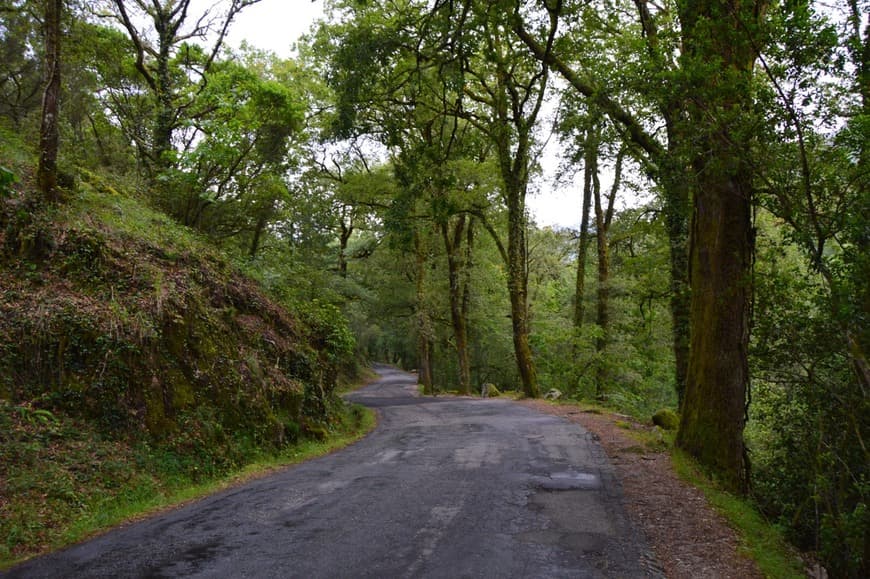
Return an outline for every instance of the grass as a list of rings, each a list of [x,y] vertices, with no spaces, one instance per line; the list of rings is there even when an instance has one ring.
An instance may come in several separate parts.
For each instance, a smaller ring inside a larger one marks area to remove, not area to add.
[[[120,442],[107,440],[83,423],[55,415],[36,415],[26,407],[13,407],[7,404],[1,407],[0,459],[4,465],[0,470],[0,546],[0,570],[6,569],[29,558],[73,544],[125,522],[144,518],[301,462],[333,452],[358,440],[374,428],[376,421],[374,412],[358,406],[352,407],[326,440],[303,440],[275,454],[258,453],[245,457],[247,463],[226,475],[194,480],[187,474],[189,467],[159,450],[141,444],[134,448]]]
[[[673,465],[678,475],[684,480],[702,491],[713,508],[723,516],[739,534],[742,542],[741,551],[754,560],[765,577],[786,579],[807,577],[802,564],[794,550],[788,544],[779,529],[767,521],[752,505],[749,501],[722,490],[708,477],[703,473],[693,459],[678,449],[673,449],[671,453]]]

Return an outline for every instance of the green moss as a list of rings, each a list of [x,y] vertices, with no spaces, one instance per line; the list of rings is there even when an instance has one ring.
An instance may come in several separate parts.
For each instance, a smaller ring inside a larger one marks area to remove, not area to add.
[[[652,416],[652,423],[667,431],[676,431],[679,426],[679,416],[673,411],[669,409],[661,409]]]
[[[702,491],[711,505],[728,520],[738,533],[741,539],[740,552],[755,560],[764,577],[791,578],[797,579],[806,577],[801,560],[788,544],[779,529],[771,524],[745,499],[724,490],[708,477],[702,473],[696,462],[684,452],[677,450],[672,453],[674,468],[679,476]]]
[[[166,370],[165,377],[171,396],[173,409],[182,410],[186,409],[195,404],[194,386],[188,381],[186,376],[177,368],[170,368]]]

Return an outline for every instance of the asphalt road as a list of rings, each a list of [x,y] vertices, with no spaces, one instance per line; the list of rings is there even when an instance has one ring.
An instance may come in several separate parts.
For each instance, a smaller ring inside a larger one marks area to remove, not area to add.
[[[6,573],[3,577],[218,577],[222,578],[263,577],[337,578],[342,577],[495,577],[647,577],[659,575],[642,537],[627,520],[612,469],[599,445],[580,427],[502,399],[418,398],[415,377],[383,366],[380,381],[348,397],[380,411],[378,430],[362,441],[342,451],[220,493],[177,510],[108,533],[83,544],[29,562]]]

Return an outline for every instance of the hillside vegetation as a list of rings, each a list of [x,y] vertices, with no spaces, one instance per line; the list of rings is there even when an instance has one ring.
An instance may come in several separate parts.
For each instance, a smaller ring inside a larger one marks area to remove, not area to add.
[[[352,339],[345,328],[311,304],[292,311],[269,296],[262,287],[201,238],[95,174],[82,169],[62,206],[40,205],[35,200],[25,165],[19,181],[3,199],[0,215],[0,491],[0,560],[12,559],[55,542],[72,521],[91,515],[110,518],[113,506],[128,500],[145,500],[182,482],[200,482],[237,469],[257,456],[277,452],[305,438],[323,438],[346,422],[345,412],[333,394],[340,371],[352,369]]]

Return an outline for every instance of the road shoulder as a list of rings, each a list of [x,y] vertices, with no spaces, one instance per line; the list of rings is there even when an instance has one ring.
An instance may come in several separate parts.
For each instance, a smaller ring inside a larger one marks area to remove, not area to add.
[[[554,404],[539,400],[523,400],[519,403],[549,414],[560,416],[585,428],[594,434],[611,460],[623,489],[626,509],[634,523],[643,531],[667,577],[674,579],[704,577],[731,578],[754,578],[762,576],[755,563],[740,552],[738,535],[709,504],[701,491],[679,479],[671,463],[668,452],[650,450],[642,445],[610,416],[586,412],[575,406]]]

